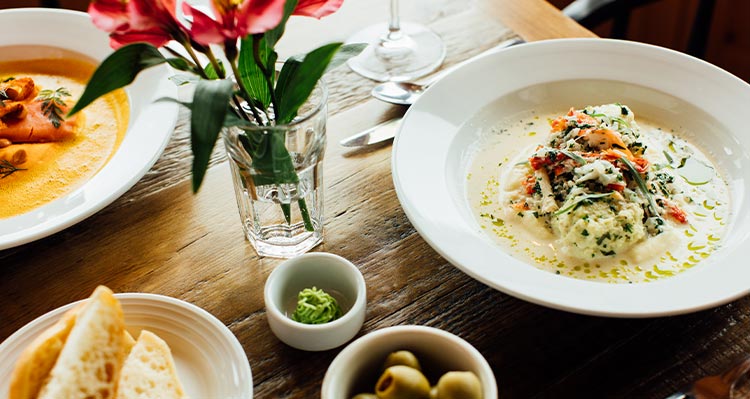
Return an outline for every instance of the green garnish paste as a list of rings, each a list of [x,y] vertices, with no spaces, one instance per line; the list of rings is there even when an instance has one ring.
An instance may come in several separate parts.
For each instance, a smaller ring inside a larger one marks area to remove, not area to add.
[[[294,320],[306,324],[323,324],[337,319],[341,317],[343,313],[336,299],[321,289],[315,287],[303,289],[298,295],[298,302],[295,310],[291,317]]]

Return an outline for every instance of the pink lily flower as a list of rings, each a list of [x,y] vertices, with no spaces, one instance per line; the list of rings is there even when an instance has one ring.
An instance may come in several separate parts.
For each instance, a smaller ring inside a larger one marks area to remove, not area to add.
[[[89,6],[88,11],[94,24],[99,28],[110,33],[110,46],[115,49],[134,42],[147,42],[157,47],[161,47],[185,30],[176,18],[176,0],[94,0]]]
[[[212,6],[216,19],[210,17],[187,3],[183,3],[183,11],[186,16],[192,16],[193,20],[190,30],[191,37],[197,42],[204,45],[216,43],[224,43],[228,41],[235,41],[250,34],[262,33],[274,28],[279,24],[283,16],[284,0],[212,0]]]
[[[338,10],[342,5],[344,0],[299,0],[297,5],[292,15],[297,15],[313,17],[318,19],[331,14]]]

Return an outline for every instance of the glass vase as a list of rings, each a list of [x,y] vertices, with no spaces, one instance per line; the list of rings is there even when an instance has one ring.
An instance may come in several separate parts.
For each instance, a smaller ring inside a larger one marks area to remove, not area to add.
[[[324,84],[320,82],[304,105],[299,109],[297,117],[287,125],[228,127],[223,129],[222,133],[229,160],[240,218],[246,237],[260,256],[288,258],[307,252],[323,240],[323,186],[322,163],[326,144],[327,92]]]

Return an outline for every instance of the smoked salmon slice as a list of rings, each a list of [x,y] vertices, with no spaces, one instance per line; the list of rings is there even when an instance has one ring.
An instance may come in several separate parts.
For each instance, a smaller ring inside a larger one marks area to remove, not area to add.
[[[76,117],[66,119],[62,117],[68,112],[68,106],[63,102],[36,97],[40,91],[31,78],[20,78],[0,83],[0,139],[6,139],[13,143],[33,143],[65,141],[75,137]],[[50,118],[51,107],[55,107],[57,119]]]

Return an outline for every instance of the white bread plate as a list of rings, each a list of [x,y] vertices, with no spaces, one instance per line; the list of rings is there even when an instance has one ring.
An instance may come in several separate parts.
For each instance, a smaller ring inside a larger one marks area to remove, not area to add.
[[[161,65],[141,73],[135,82],[125,89],[129,99],[130,118],[126,135],[114,155],[100,171],[81,186],[49,203],[25,213],[0,220],[0,250],[17,246],[48,236],[80,222],[107,206],[131,188],[151,167],[162,153],[173,131],[177,120],[178,108],[176,104],[165,102],[155,102],[158,98],[168,97],[177,98],[177,86],[167,78],[173,74],[167,66]],[[0,25],[8,32],[25,32],[21,34],[0,35],[0,47],[21,45],[44,46],[76,52],[94,60],[102,60],[112,52],[107,34],[95,27],[86,13],[74,11],[33,8],[0,10]],[[14,51],[0,56],[0,62],[21,59],[46,58],[57,58],[56,53],[36,49],[27,52]]]
[[[231,331],[220,321],[205,310],[184,301],[161,295],[141,293],[114,294],[122,306],[128,331],[136,338],[142,328],[153,332],[169,344],[173,355],[178,375],[188,398],[253,399],[253,387],[251,369],[243,348]],[[63,306],[47,313],[24,326],[0,344],[0,398],[7,394],[9,380],[17,358],[33,339],[60,319],[65,312],[81,301]]]

